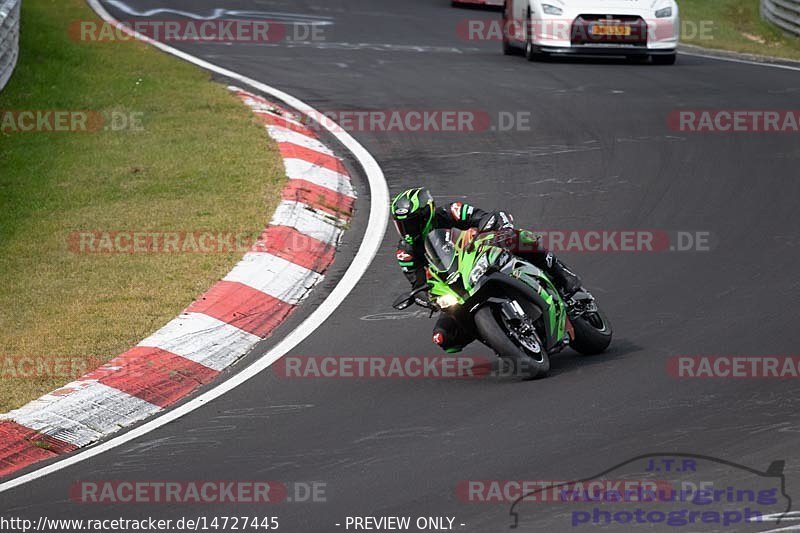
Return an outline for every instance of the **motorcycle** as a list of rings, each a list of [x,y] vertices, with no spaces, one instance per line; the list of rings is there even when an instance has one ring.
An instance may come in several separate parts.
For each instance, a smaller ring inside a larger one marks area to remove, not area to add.
[[[393,308],[402,310],[417,302],[417,296],[422,292],[429,292],[429,308],[452,315],[462,328],[491,349],[501,358],[513,361],[516,367],[529,378],[543,377],[550,370],[550,356],[569,346],[581,354],[590,355],[602,352],[609,346],[613,333],[610,323],[592,295],[583,287],[566,302],[545,272],[499,245],[503,237],[495,232],[478,233],[478,230],[438,229],[429,233],[425,241],[425,254],[428,261],[427,284],[395,300]]]

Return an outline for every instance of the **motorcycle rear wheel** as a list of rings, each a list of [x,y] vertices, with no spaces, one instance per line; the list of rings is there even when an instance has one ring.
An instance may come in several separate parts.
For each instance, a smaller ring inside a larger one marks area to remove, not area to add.
[[[610,322],[601,309],[597,308],[597,310],[587,315],[571,320],[575,334],[575,338],[570,342],[570,346],[576,351],[583,355],[593,355],[601,353],[606,350],[611,343],[613,332]]]

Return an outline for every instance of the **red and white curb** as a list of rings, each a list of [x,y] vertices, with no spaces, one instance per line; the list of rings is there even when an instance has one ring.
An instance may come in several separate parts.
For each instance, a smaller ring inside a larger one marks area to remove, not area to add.
[[[282,200],[259,240],[227,276],[194,302],[178,317],[125,353],[75,381],[5,415],[0,415],[0,476],[7,475],[36,462],[76,450],[157,413],[188,395],[202,385],[211,382],[224,370],[242,357],[286,319],[320,281],[331,264],[344,229],[352,216],[356,197],[348,172],[342,162],[294,112],[237,87],[229,88],[254,111],[278,145],[289,181],[282,192]]]

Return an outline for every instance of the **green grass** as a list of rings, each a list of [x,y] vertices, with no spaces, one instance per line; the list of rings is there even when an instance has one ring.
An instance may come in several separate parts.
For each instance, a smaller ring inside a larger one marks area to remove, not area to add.
[[[0,110],[92,110],[102,112],[141,113],[143,131],[80,133],[0,133],[0,290],[0,362],[9,358],[76,358],[108,360],[132,346],[171,319],[233,266],[242,253],[98,255],[76,254],[67,249],[68,234],[78,230],[217,231],[258,231],[265,226],[278,201],[285,176],[276,148],[245,106],[222,86],[211,82],[209,74],[137,42],[81,43],[70,39],[69,22],[96,19],[83,0],[25,0],[22,5],[21,56],[16,72],[0,97]],[[0,413],[21,405],[77,376],[50,376],[27,379],[0,377]]]
[[[683,42],[687,44],[746,53],[794,59],[800,59],[800,38],[786,34],[780,29],[761,19],[759,8],[759,0],[678,0],[684,25]],[[695,31],[703,20],[712,22],[711,30],[706,36]]]

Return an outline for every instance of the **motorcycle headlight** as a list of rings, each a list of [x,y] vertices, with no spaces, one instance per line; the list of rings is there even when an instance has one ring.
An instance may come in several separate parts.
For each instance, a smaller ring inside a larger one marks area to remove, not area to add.
[[[655,17],[658,18],[667,18],[672,16],[672,6],[670,6],[660,9],[655,12]]]
[[[549,4],[542,4],[542,9],[545,14],[558,16],[563,14],[563,10],[560,8],[556,6]]]
[[[472,270],[470,274],[470,284],[474,286],[478,281],[486,272],[489,266],[488,259],[487,255],[482,255],[477,261]]]
[[[448,294],[439,297],[436,299],[436,303],[439,308],[444,309],[457,305],[459,302],[457,298],[454,295]]]

